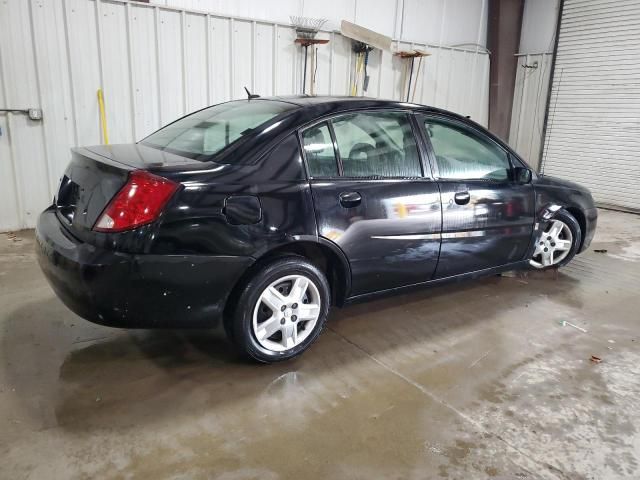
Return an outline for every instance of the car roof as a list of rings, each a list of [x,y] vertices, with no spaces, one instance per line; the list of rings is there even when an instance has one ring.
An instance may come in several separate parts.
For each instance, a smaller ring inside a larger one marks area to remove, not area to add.
[[[258,97],[259,99],[266,100],[273,100],[286,102],[304,106],[326,103],[334,103],[349,102],[350,104],[354,102],[372,102],[382,104],[394,104],[399,102],[393,100],[389,100],[359,96],[348,96],[326,95],[289,95],[265,97]],[[407,104],[405,105],[420,106],[413,104]]]
[[[300,108],[296,109],[299,122],[304,123],[325,116],[353,110],[387,108],[439,113],[465,121],[469,121],[470,117],[462,115],[435,107],[413,103],[401,101],[358,96],[336,96],[324,95],[320,96],[304,95],[287,95],[283,96],[257,97],[248,101],[275,101],[293,104]],[[292,113],[287,111],[283,116]]]
[[[279,96],[261,97],[255,98],[255,100],[272,101],[277,101],[289,103],[297,105],[303,108],[311,108],[324,105],[342,106],[346,109],[361,108],[367,108],[368,106],[385,107],[395,107],[402,106],[403,108],[420,109],[432,109],[430,107],[413,103],[367,97],[349,96],[336,96],[324,95],[320,96],[310,95],[287,95],[285,96]]]

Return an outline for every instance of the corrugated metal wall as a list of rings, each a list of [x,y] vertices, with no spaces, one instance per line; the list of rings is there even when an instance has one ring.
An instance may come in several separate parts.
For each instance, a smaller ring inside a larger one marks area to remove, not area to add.
[[[552,61],[552,53],[536,53],[532,54],[519,54],[514,93],[513,106],[509,138],[509,143],[518,153],[524,159],[537,171],[539,168],[539,164],[543,138],[543,130],[545,111]]]
[[[327,19],[326,29],[331,30],[339,30],[341,20],[345,19],[393,38],[430,43],[435,45],[486,44],[488,7],[488,0],[149,0],[153,4],[199,10],[221,15],[244,17],[288,24],[291,15],[297,15]],[[539,3],[544,0],[531,0]]]
[[[43,122],[34,122],[20,114],[0,114],[0,230],[32,227],[40,211],[49,204],[68,159],[70,146],[102,143],[96,90],[104,88],[110,143],[120,143],[136,141],[163,125],[190,111],[225,100],[244,97],[244,85],[262,95],[300,93],[303,55],[293,42],[296,33],[289,25],[221,16],[171,7],[114,0],[5,0],[0,3],[0,108],[42,107],[44,114]],[[487,121],[489,63],[487,55],[479,51],[402,42],[399,48],[423,48],[432,53],[423,63],[414,101],[446,108],[470,116],[484,125]],[[354,62],[349,40],[336,33],[322,32],[331,41],[318,49],[317,93],[347,95]],[[371,55],[369,96],[401,99],[406,64],[388,52]]]
[[[634,1],[582,0],[565,0],[562,15],[554,77],[552,86],[542,166],[542,172],[573,180],[590,188],[597,203],[640,211],[640,44],[639,40],[640,2]]]

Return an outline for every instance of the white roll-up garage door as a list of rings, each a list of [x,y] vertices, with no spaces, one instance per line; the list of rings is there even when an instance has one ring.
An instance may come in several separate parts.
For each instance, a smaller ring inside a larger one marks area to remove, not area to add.
[[[640,210],[640,0],[565,0],[562,15],[555,69],[550,100],[542,164],[543,173],[573,180],[590,188],[598,204]]]

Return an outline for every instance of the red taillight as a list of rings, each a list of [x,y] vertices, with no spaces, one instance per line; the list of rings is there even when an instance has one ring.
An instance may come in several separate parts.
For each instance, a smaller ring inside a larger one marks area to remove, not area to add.
[[[151,222],[156,219],[169,199],[178,188],[177,184],[167,179],[142,171],[133,171],[129,176],[128,181],[109,203],[94,226],[94,231],[107,232],[117,232],[132,229]]]

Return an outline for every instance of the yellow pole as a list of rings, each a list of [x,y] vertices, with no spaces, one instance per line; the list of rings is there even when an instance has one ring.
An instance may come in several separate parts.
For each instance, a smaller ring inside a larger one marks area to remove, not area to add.
[[[357,73],[357,67],[359,59],[359,54],[356,53],[356,64],[354,70],[354,76],[353,81],[351,85],[351,90],[350,94],[351,96],[355,96],[356,95]]]
[[[354,80],[351,87],[351,96],[356,96],[357,94],[358,82],[358,78],[360,74],[361,68],[361,55],[360,53],[356,53],[356,64],[355,69]]]
[[[109,144],[109,140],[108,136],[106,116],[103,93],[102,89],[98,89],[97,93],[100,113],[100,120],[104,142],[107,146]]]

